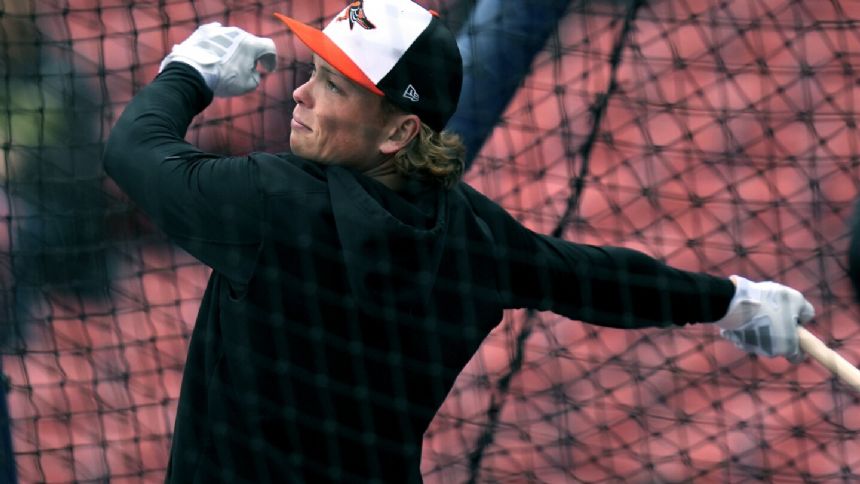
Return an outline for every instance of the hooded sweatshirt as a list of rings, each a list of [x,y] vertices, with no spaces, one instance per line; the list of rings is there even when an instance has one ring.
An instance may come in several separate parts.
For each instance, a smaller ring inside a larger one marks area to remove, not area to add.
[[[529,308],[608,327],[638,328],[714,321],[725,315],[735,288],[729,279],[674,269],[644,254],[623,248],[581,245],[529,231],[495,203],[462,182],[449,190],[415,181],[397,192],[350,168],[302,159],[289,153],[226,157],[201,151],[183,140],[192,119],[212,101],[212,93],[194,68],[174,62],[132,99],[111,133],[104,156],[106,172],[171,240],[213,269],[190,341],[182,382],[167,475],[168,483],[357,481],[418,482],[422,435],[460,372],[508,308]]]

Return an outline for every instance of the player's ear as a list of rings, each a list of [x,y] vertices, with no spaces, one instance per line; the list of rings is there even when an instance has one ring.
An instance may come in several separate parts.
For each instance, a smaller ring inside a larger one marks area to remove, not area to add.
[[[421,122],[417,115],[405,113],[391,115],[387,124],[386,135],[380,146],[380,152],[385,155],[393,155],[405,147],[418,135],[421,126]]]

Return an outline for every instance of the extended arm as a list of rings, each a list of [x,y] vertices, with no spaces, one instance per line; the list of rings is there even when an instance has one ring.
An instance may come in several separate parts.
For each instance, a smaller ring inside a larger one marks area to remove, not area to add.
[[[680,325],[697,322],[716,322],[723,336],[742,349],[768,356],[785,356],[795,361],[801,358],[797,334],[797,323],[805,323],[814,317],[814,308],[797,290],[772,282],[753,282],[741,277],[726,278],[674,268],[640,252],[618,247],[599,247],[577,244],[532,232],[520,224],[501,208],[473,190],[466,188],[476,213],[485,222],[498,263],[500,296],[507,307],[547,310],[572,318],[599,325],[623,328]]]
[[[489,240],[487,249],[494,251],[498,275],[498,291],[503,304],[510,308],[529,308],[554,312],[570,318],[610,327],[629,328],[680,325],[696,322],[715,321],[725,315],[735,288],[730,279],[676,269],[640,252],[620,247],[601,247],[579,244],[536,233],[523,226],[500,207],[476,191],[464,185],[464,193],[469,199],[476,216],[484,223]]]
[[[568,317],[606,326],[622,328],[681,325],[690,323],[716,321],[725,315],[734,292],[734,286],[729,279],[676,269],[638,251],[619,247],[599,247],[573,243],[511,226],[505,235],[515,249],[508,252],[508,275],[507,296],[511,306],[549,310]]]
[[[716,321],[725,315],[735,288],[729,279],[673,268],[641,252],[619,247],[599,247],[577,244],[548,236],[535,234],[533,242],[544,260],[545,267],[537,269],[536,274],[545,273],[556,289],[553,293],[556,299],[548,309],[566,316],[602,325],[623,328],[681,325],[690,323]],[[529,291],[524,284],[518,284],[517,291],[528,296]]]

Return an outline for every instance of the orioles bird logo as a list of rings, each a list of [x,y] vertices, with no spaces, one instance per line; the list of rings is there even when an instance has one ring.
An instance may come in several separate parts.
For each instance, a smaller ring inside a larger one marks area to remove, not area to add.
[[[365,29],[376,29],[375,25],[368,20],[363,9],[363,0],[358,0],[351,3],[347,12],[343,15],[337,18],[338,21],[345,20],[349,21],[350,30],[353,29],[354,24],[357,24]]]

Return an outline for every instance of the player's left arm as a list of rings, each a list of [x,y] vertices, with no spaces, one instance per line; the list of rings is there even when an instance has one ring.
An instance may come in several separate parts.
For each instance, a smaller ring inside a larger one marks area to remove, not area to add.
[[[663,326],[691,323],[714,322],[720,329],[720,334],[743,350],[770,357],[782,356],[792,361],[799,361],[804,357],[799,345],[798,327],[812,319],[815,313],[813,306],[798,290],[772,281],[754,282],[739,276],[727,278],[674,268],[638,251],[614,247],[588,247],[537,234],[537,244],[546,259],[559,264],[558,268],[548,268],[549,280],[568,277],[573,281],[572,289],[581,293],[573,298],[587,305],[580,310],[581,319],[618,327]],[[608,320],[614,307],[617,315]],[[565,309],[566,301],[555,306]]]
[[[641,252],[621,247],[597,246],[576,243],[537,233],[523,226],[501,207],[464,184],[463,189],[477,217],[482,220],[491,239],[491,247],[498,273],[498,292],[503,305],[508,308],[529,308],[554,312],[570,318],[610,327],[629,328],[680,325],[696,322],[715,321],[725,314],[734,291],[734,284],[727,278],[675,269]]]
[[[743,349],[768,356],[785,356],[790,359],[800,358],[797,327],[814,317],[814,308],[797,290],[772,282],[756,283],[737,276],[729,278],[674,268],[642,252],[620,247],[583,245],[536,233],[524,227],[500,207],[472,190],[466,189],[479,216],[484,220],[493,239],[499,273],[499,293],[504,305],[510,308],[529,308],[552,311],[567,317],[599,325],[622,328],[634,328],[716,322],[722,335]]]

